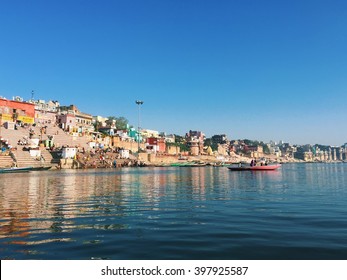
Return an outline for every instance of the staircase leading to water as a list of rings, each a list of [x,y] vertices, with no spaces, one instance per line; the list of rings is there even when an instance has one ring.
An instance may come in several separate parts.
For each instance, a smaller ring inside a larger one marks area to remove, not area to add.
[[[29,138],[29,132],[28,130],[23,128],[19,128],[18,130],[5,129],[4,127],[1,127],[1,131],[0,135],[3,139],[7,140],[8,144],[12,146],[12,147],[16,147],[17,145],[18,140],[22,140],[25,138]]]
[[[32,126],[34,133],[33,137],[42,140],[48,140],[49,136],[53,137],[53,141],[56,146],[64,146],[69,145],[67,146],[73,147],[78,146],[82,148],[89,149],[88,141],[92,140],[90,136],[74,136],[67,133],[55,125],[53,124],[45,124],[46,129],[44,133],[41,132],[42,125]],[[29,128],[24,128],[20,127],[16,130],[12,130],[6,129],[2,127],[1,130],[1,135],[4,139],[8,140],[9,145],[16,148],[18,140],[29,139]],[[18,145],[18,148],[22,147]]]
[[[0,153],[0,168],[10,167],[14,165],[14,162],[11,156],[9,155],[1,155]]]
[[[20,167],[28,167],[30,166],[35,167],[51,165],[49,162],[47,165],[45,160],[36,159],[36,158],[31,156],[29,152],[30,151],[17,150],[12,152],[16,160],[17,166]]]
[[[5,139],[12,148],[18,148],[13,153],[19,167],[50,165],[59,164],[60,161],[55,154],[53,157],[49,151],[41,147],[41,154],[45,160],[41,161],[31,157],[29,151],[23,151],[24,145],[18,144],[18,141],[27,142],[26,148],[32,144],[29,133],[30,133],[29,127],[24,128],[19,126],[17,130],[11,130],[1,127],[0,133],[2,138]],[[56,147],[66,146],[83,148],[86,150],[90,149],[88,142],[93,140],[91,136],[78,136],[67,133],[54,124],[39,124],[35,126],[31,126],[31,128],[34,132],[33,138],[39,139],[43,141],[53,138],[53,142]],[[14,160],[9,156],[1,159],[0,166],[8,167],[14,165]],[[44,131],[41,131],[42,127],[46,127]]]
[[[45,165],[58,165],[60,162],[60,158],[54,157],[52,155],[48,150],[44,149],[41,150],[41,155],[42,155],[44,159]]]

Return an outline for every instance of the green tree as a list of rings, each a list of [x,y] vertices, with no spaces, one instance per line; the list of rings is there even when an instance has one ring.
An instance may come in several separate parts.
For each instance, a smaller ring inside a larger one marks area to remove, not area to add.
[[[213,142],[212,138],[206,138],[204,142],[204,146],[208,146],[212,148],[211,149],[214,151],[217,151],[218,149],[218,143]]]
[[[95,129],[95,131],[98,131],[101,126],[102,128],[102,123],[98,121],[95,121],[93,124],[93,125]]]
[[[128,119],[125,119],[127,118],[121,116],[121,117],[110,116],[109,118],[108,116],[108,122],[112,122],[114,120],[116,121],[116,125],[117,129],[127,129],[128,123]]]
[[[263,144],[262,145],[264,154],[270,154],[270,150],[268,146],[269,145]]]
[[[182,152],[187,151],[191,150],[190,149],[186,142],[185,138],[179,135],[176,135],[175,133],[175,143],[165,143],[169,146],[175,146],[180,147],[180,149]]]
[[[177,134],[173,135],[175,136],[175,143],[185,143],[185,138],[179,135],[175,135]]]
[[[128,119],[127,119],[124,117],[119,117],[117,118],[116,119],[116,127],[119,129],[127,129],[128,125]]]

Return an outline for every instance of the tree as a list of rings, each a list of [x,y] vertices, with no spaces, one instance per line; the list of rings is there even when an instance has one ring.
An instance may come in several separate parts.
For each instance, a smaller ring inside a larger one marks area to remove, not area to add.
[[[119,117],[117,118],[116,119],[116,127],[119,129],[127,129],[128,125],[128,119],[127,119],[124,117]]]
[[[101,126],[102,128],[102,123],[98,121],[95,121],[93,124],[96,132],[97,131],[98,131]]]
[[[122,130],[127,129],[128,124],[128,120],[124,117],[120,117],[111,116],[107,118],[109,119],[108,120],[107,123],[111,123],[115,120],[116,121],[116,125],[117,129],[121,129]]]
[[[212,138],[206,138],[204,142],[204,146],[212,147],[210,148],[214,151],[218,150],[218,143],[215,143]]]
[[[186,142],[184,137],[183,137],[179,135],[174,134],[175,138],[175,143],[185,143]]]
[[[270,154],[270,150],[268,146],[269,145],[263,144],[262,145],[264,154]]]

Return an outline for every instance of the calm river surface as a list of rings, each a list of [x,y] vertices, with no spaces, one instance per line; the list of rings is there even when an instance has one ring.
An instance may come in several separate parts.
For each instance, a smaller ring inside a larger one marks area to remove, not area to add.
[[[285,164],[278,171],[255,172],[233,172],[224,167],[200,167],[136,168],[31,172],[19,174],[0,174],[0,259],[122,259],[126,260],[139,259],[335,259],[347,259],[347,164]]]

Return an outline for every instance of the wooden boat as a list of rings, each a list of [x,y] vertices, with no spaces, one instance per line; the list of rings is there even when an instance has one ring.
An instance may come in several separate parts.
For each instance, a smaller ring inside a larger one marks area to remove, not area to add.
[[[180,162],[176,163],[172,163],[170,166],[176,167],[180,167],[188,165],[188,163],[186,162]]]
[[[188,162],[183,164],[177,165],[180,167],[203,167],[207,165],[206,163],[200,162]]]
[[[2,168],[0,169],[0,173],[19,173],[28,172],[32,170],[34,168],[32,167],[11,167],[9,168]]]
[[[269,171],[278,169],[281,165],[282,164],[277,164],[273,165],[265,165],[247,166],[228,166],[228,169],[232,171]]]
[[[41,166],[37,167],[31,167],[33,168],[29,171],[41,171],[48,170],[52,168],[52,166]]]

